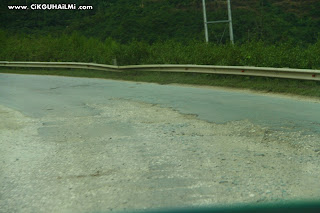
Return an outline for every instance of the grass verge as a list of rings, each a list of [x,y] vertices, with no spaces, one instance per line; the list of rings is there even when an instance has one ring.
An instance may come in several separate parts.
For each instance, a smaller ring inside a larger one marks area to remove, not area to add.
[[[0,68],[0,73],[30,74],[45,75],[67,76],[78,77],[96,78],[133,81],[150,82],[162,84],[169,84],[173,83],[208,86],[215,86],[231,88],[236,88],[249,89],[255,91],[299,95],[310,97],[320,97],[320,82],[318,81],[299,80],[263,77],[240,76],[232,75],[202,74],[192,73],[146,72],[128,71],[119,73],[117,72],[109,72],[92,70],[72,69],[54,69],[32,68]]]

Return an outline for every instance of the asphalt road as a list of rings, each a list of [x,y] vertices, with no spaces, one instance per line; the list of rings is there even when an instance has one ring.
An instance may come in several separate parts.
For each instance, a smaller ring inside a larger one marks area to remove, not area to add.
[[[320,198],[320,101],[221,89],[205,87],[200,88],[188,86],[166,85],[96,79],[28,75],[0,74],[0,212],[85,212],[189,206],[222,205],[245,203],[285,202],[291,200],[315,200]]]

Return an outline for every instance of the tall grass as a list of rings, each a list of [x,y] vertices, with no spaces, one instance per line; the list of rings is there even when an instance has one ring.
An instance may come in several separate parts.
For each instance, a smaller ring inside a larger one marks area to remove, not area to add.
[[[0,60],[15,61],[59,61],[90,62],[108,64],[112,64],[112,59],[117,58],[118,65],[141,64],[194,64],[244,66],[279,67],[301,68],[320,69],[320,39],[314,44],[306,46],[297,45],[289,42],[269,45],[261,41],[253,41],[242,44],[235,44],[219,45],[212,43],[207,44],[203,42],[195,41],[191,41],[186,44],[171,40],[159,42],[151,44],[139,41],[134,41],[128,44],[121,44],[109,38],[104,41],[94,38],[88,38],[76,33],[69,35],[63,35],[59,37],[47,36],[7,35],[5,31],[0,31]]]

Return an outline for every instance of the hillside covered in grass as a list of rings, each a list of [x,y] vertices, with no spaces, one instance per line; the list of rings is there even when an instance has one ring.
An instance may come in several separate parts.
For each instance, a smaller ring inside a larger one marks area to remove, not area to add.
[[[118,65],[149,64],[190,64],[269,67],[284,67],[310,69],[320,69],[320,0],[231,0],[232,5],[235,46],[229,43],[227,24],[221,24],[209,25],[210,44],[204,43],[202,0],[69,0],[65,2],[58,0],[1,0],[0,5],[0,61],[60,61],[89,62],[107,64],[112,64],[113,59],[117,59]],[[319,97],[319,82],[257,77],[231,76],[209,74],[140,72],[113,73],[84,70],[69,70],[10,68],[0,67],[0,72],[8,73],[57,75],[116,79],[165,83],[180,83],[247,88],[260,91],[289,93]],[[8,5],[26,5],[43,3],[74,3],[78,5],[92,5],[94,10],[8,10]],[[227,9],[226,0],[206,0],[208,21],[227,19]]]
[[[2,0],[0,10],[0,29],[10,34],[45,35],[59,36],[76,32],[87,37],[93,37],[103,41],[108,37],[122,43],[128,43],[135,40],[151,43],[158,41],[175,40],[183,42],[191,40],[204,41],[202,6],[202,0],[69,0],[65,2],[58,0],[51,0],[45,1],[33,0],[32,3],[75,3],[79,5],[92,5],[94,10],[8,10],[8,5],[31,5],[31,0]],[[235,41],[240,44],[252,40],[262,40],[269,43],[289,41],[302,44],[315,43],[319,37],[320,21],[320,0],[231,0],[232,6]],[[216,20],[227,19],[227,10],[226,0],[206,0],[208,20]],[[226,43],[228,39],[228,29],[225,24],[209,25],[209,35],[212,42],[217,43]]]
[[[112,59],[117,59],[119,65],[148,64],[192,64],[215,65],[244,66],[275,67],[305,68],[312,69],[320,69],[320,38],[315,44],[307,44],[303,46],[297,45],[292,42],[284,42],[276,44],[271,44],[261,41],[252,41],[234,45],[229,44],[219,44],[211,43],[207,44],[202,41],[190,41],[186,43],[172,40],[162,41],[158,41],[151,44],[144,41],[133,41],[129,43],[121,43],[109,38],[103,41],[97,38],[88,38],[77,33],[55,37],[50,35],[44,36],[39,36],[31,35],[27,36],[19,35],[11,36],[0,30],[0,37],[2,48],[0,48],[0,60],[13,61],[61,61],[90,62],[106,64],[112,64]]]

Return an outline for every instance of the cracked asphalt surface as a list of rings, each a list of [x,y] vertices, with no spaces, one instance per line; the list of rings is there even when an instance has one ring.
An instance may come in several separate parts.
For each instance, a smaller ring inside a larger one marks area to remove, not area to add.
[[[284,202],[295,200],[320,200],[320,100],[300,100],[295,98],[213,88],[154,84],[96,79],[26,75],[0,74],[0,212],[87,212],[161,208],[172,207],[229,205],[239,203],[251,204],[255,203]]]

